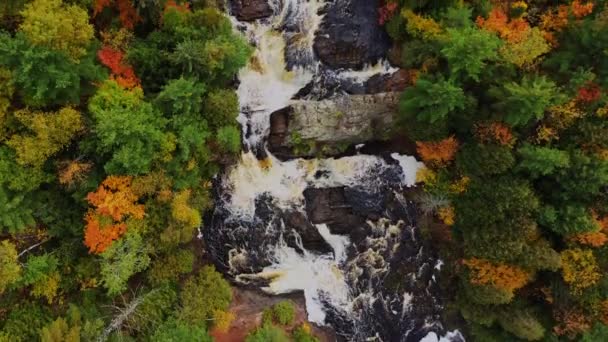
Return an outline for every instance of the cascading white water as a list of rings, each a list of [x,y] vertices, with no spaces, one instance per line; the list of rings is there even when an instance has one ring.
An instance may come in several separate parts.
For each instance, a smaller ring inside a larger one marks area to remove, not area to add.
[[[270,114],[275,111],[288,105],[291,98],[313,78],[317,65],[311,64],[304,66],[299,66],[290,71],[286,71],[285,50],[286,44],[284,36],[278,29],[287,20],[291,18],[298,18],[301,22],[300,29],[301,35],[300,42],[303,49],[302,55],[313,56],[312,43],[315,31],[321,18],[316,14],[323,2],[316,0],[304,2],[300,0],[271,0],[275,14],[268,21],[257,21],[253,23],[242,23],[233,18],[233,22],[240,26],[245,26],[245,35],[255,46],[254,54],[249,64],[239,72],[240,85],[237,91],[241,108],[241,112],[238,119],[242,126],[249,129],[244,140],[247,146],[253,148],[262,142],[268,131]]]
[[[381,184],[378,175],[394,167],[378,156],[362,155],[340,158],[281,161],[265,150],[267,158],[259,161],[254,154],[255,149],[265,149],[264,144],[270,128],[270,114],[289,105],[292,97],[301,89],[318,76],[320,63],[314,58],[313,43],[316,31],[322,19],[318,12],[324,4],[324,0],[271,0],[274,13],[270,18],[248,23],[232,18],[234,26],[243,32],[256,49],[248,65],[240,71],[238,93],[241,112],[238,119],[243,128],[243,141],[249,152],[243,153],[239,162],[226,173],[222,182],[229,195],[224,197],[222,207],[229,212],[230,221],[242,222],[239,231],[256,220],[256,199],[265,194],[272,199],[272,204],[279,208],[304,212],[305,201],[303,193],[305,189],[351,186],[372,190]],[[326,302],[335,309],[348,313],[367,295],[359,294],[354,298],[347,278],[364,271],[355,263],[369,256],[365,252],[347,263],[347,250],[351,243],[349,237],[333,234],[325,224],[317,224],[315,229],[333,250],[333,254],[323,254],[307,251],[298,239],[296,248],[288,245],[283,237],[284,227],[266,227],[267,231],[280,232],[280,239],[266,251],[271,264],[258,273],[248,274],[237,271],[241,265],[248,263],[248,251],[238,248],[230,250],[228,264],[236,279],[245,283],[257,280],[267,280],[263,290],[270,293],[279,294],[300,290],[304,292],[309,320],[321,324],[326,322]],[[356,82],[363,82],[376,75],[395,71],[385,60],[360,70],[336,70],[335,75]],[[408,186],[414,185],[416,172],[423,165],[413,157],[391,154],[401,168],[401,185]],[[285,57],[287,39],[298,41],[292,48],[299,61],[288,72]],[[381,231],[378,240],[388,239],[402,229],[394,226],[385,229],[379,226],[375,230]],[[297,27],[288,33],[280,31],[285,24]],[[378,252],[370,239],[369,257]],[[368,296],[367,301],[372,304],[374,299]],[[391,248],[397,248],[399,244],[392,243]]]

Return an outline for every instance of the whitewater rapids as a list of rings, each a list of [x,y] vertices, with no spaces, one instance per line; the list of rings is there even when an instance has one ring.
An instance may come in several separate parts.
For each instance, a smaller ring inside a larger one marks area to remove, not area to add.
[[[415,184],[416,173],[424,165],[412,157],[392,153],[389,158],[371,155],[357,155],[340,158],[279,160],[267,150],[265,144],[270,128],[270,114],[289,105],[295,95],[308,84],[321,76],[321,68],[313,50],[315,34],[323,18],[321,9],[327,4],[321,0],[270,0],[274,13],[270,18],[243,23],[232,17],[233,26],[247,38],[255,49],[249,64],[239,72],[238,94],[240,107],[239,122],[243,129],[243,143],[246,149],[239,161],[222,176],[217,197],[219,202],[214,217],[212,231],[206,234],[207,243],[217,260],[236,281],[245,284],[258,284],[263,291],[273,294],[282,294],[298,291],[304,292],[309,321],[322,325],[331,324],[341,334],[353,341],[392,335],[383,331],[371,317],[381,301],[391,315],[398,301],[401,313],[394,315],[399,322],[393,325],[404,335],[393,340],[409,340],[411,334],[427,341],[460,341],[462,336],[456,331],[441,337],[445,332],[436,318],[423,318],[424,323],[417,335],[412,331],[422,324],[409,324],[406,316],[412,312],[415,295],[407,291],[383,299],[379,285],[390,272],[391,265],[406,244],[418,244],[411,218],[405,218],[409,204],[399,192]],[[327,224],[314,224],[317,233],[331,249],[331,254],[306,249],[298,232],[286,228],[284,217],[290,212],[297,212],[306,217],[306,189],[349,188],[363,194],[391,195],[398,204],[395,213],[387,209],[385,214],[392,217],[364,224],[371,235],[356,243],[348,236],[333,233]],[[359,70],[333,70],[334,75],[350,82],[362,83],[375,75],[392,73],[396,70],[384,60]],[[297,36],[297,44],[288,47],[297,58],[297,63],[288,70],[285,54],[288,39]],[[432,259],[417,261],[416,268],[437,263]],[[281,31],[287,23],[291,26],[290,32]],[[410,257],[421,259],[419,250]]]

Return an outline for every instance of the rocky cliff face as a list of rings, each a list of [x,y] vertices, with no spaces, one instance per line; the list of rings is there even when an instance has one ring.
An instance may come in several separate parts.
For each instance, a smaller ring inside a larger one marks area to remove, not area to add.
[[[296,100],[288,107],[271,114],[271,126],[268,140],[269,150],[274,154],[281,157],[310,156],[320,153],[324,155],[337,155],[350,145],[376,140],[381,140],[386,137],[392,127],[400,93],[390,92],[384,93],[346,96],[318,101]]]

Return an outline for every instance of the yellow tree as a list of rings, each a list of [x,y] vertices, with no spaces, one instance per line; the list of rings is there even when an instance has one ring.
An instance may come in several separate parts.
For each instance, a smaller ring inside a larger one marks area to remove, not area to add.
[[[77,61],[86,54],[88,47],[94,36],[94,29],[89,23],[89,18],[86,10],[76,5],[66,5],[60,0],[35,0],[27,5],[22,12],[23,20],[20,29],[32,44],[44,46],[60,51],[65,52],[73,61]]]
[[[431,18],[429,18],[416,14],[412,11],[408,9],[404,9],[401,15],[405,18],[407,23],[406,28],[407,32],[413,36],[426,40],[435,40],[440,39],[446,35],[441,26],[441,25]]]
[[[463,264],[467,266],[470,272],[469,279],[472,284],[477,285],[490,285],[502,290],[505,290],[511,293],[527,284],[531,279],[531,274],[516,266],[491,262],[483,259],[471,258],[463,261]]]
[[[76,134],[84,128],[80,112],[70,107],[65,107],[56,112],[32,112],[26,109],[15,112],[15,117],[21,124],[27,128],[27,131],[21,134],[16,134],[11,137],[6,144],[16,150],[17,156],[17,161],[20,165],[39,167],[50,157],[58,152],[67,145]]]
[[[562,274],[564,281],[570,285],[574,293],[581,293],[583,289],[590,287],[597,283],[601,277],[600,270],[592,251],[577,248],[564,250],[561,254],[562,264]]]
[[[18,254],[15,245],[7,240],[0,241],[0,296],[5,290],[5,289],[18,280],[21,276],[21,266],[18,260]]]

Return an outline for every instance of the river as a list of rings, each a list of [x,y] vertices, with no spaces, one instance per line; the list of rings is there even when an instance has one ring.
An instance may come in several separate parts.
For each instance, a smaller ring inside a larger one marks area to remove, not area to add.
[[[307,85],[314,85],[307,96],[309,100],[350,96],[338,87],[329,92],[323,90],[323,80],[328,74],[346,84],[361,84],[374,75],[395,72],[388,62],[381,60],[358,69],[326,67],[316,56],[313,45],[328,6],[338,6],[365,0],[346,0],[328,3],[320,0],[271,0],[272,16],[251,22],[243,22],[232,16],[233,27],[243,34],[256,49],[248,66],[239,71],[238,93],[241,112],[238,119],[243,128],[243,142],[245,149],[238,163],[226,170],[216,183],[216,208],[204,238],[216,263],[233,279],[244,286],[253,286],[276,295],[300,291],[304,293],[309,321],[332,326],[340,337],[350,341],[465,341],[458,331],[446,331],[441,319],[442,306],[436,281],[442,264],[434,252],[421,242],[415,224],[415,207],[406,194],[415,183],[416,171],[424,165],[412,157],[388,152],[381,155],[356,154],[339,158],[299,158],[281,161],[268,151],[266,142],[270,129],[270,114],[289,105],[295,95]]]

